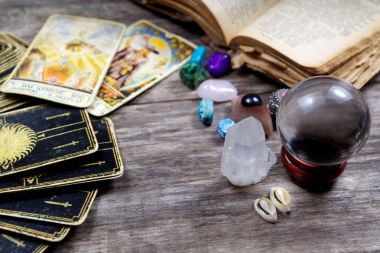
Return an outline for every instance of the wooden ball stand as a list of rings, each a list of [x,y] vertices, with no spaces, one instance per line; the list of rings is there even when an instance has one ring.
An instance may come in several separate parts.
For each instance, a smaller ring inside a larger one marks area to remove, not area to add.
[[[289,176],[298,184],[304,187],[317,188],[322,188],[332,184],[338,176],[340,176],[347,166],[347,161],[339,164],[333,165],[320,166],[309,164],[305,162],[298,159],[291,154],[282,146],[281,154],[281,158]]]

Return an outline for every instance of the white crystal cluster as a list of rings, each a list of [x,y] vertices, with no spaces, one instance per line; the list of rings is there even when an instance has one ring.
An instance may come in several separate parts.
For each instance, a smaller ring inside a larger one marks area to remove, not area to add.
[[[221,165],[221,172],[233,185],[240,186],[245,186],[257,183],[263,180],[267,175],[269,170],[276,162],[276,157],[272,151],[266,147],[264,130],[260,122],[253,117],[249,117],[228,128],[223,151]]]

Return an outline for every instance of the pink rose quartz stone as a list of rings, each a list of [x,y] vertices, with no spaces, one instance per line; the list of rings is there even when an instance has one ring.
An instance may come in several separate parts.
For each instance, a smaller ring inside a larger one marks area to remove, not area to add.
[[[260,121],[263,126],[265,134],[268,136],[272,134],[273,132],[273,125],[269,110],[265,104],[259,105],[257,106],[245,107],[241,105],[241,99],[244,95],[244,94],[233,98],[231,102],[232,104],[232,110],[233,118],[235,121],[239,121],[248,117],[252,116],[258,120]]]
[[[234,85],[233,86],[231,82],[224,80],[210,79],[201,83],[197,90],[197,94],[200,98],[209,99],[210,99],[216,102],[222,102],[229,101],[235,97],[237,96],[237,90]]]

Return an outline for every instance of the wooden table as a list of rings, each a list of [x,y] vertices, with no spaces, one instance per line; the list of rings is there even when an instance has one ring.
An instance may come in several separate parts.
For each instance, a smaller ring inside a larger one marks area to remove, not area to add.
[[[127,173],[122,178],[104,185],[85,223],[72,231],[62,243],[52,247],[55,252],[380,252],[380,163],[379,158],[380,138],[379,134],[380,112],[380,75],[376,76],[363,90],[372,111],[372,131],[367,145],[350,162],[349,166],[330,191],[322,193],[310,192],[291,183],[279,159],[265,180],[257,185],[241,188],[234,187],[219,173],[223,142],[215,133],[216,124],[219,119],[231,116],[230,103],[216,104],[215,123],[210,127],[205,127],[198,120],[196,110],[199,100],[194,92],[182,85],[177,72],[110,116],[115,125]],[[103,1],[99,0],[76,1],[72,0],[59,1],[39,0],[32,1],[14,0],[0,0],[0,30],[12,33],[28,40],[32,39],[49,15],[55,13],[62,13],[110,19],[128,24],[144,18],[199,44],[202,32],[194,25],[182,26],[177,22],[152,13],[134,4],[124,0]],[[279,223],[274,225],[264,222],[253,209],[253,199],[263,196],[274,186],[282,186],[290,190],[294,205],[291,216],[279,215]],[[283,86],[250,70],[242,69],[227,76],[237,87],[240,92],[259,92],[265,100],[272,91]],[[275,134],[266,142],[279,158],[280,144],[279,137]]]

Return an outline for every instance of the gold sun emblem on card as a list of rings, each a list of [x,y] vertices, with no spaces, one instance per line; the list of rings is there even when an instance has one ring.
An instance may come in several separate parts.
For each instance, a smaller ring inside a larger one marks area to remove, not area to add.
[[[27,126],[20,124],[7,123],[0,125],[0,166],[7,166],[22,159],[28,155],[34,148],[37,141],[37,137],[35,132]]]

